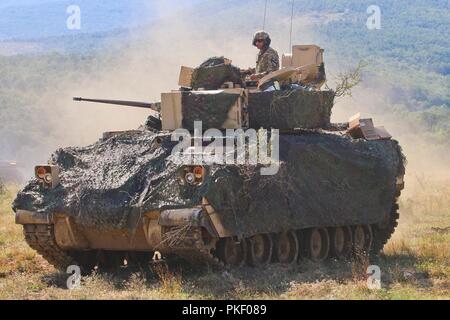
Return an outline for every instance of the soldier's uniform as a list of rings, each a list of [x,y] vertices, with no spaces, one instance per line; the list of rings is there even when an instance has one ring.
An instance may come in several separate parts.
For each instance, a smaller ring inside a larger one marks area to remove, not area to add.
[[[279,60],[279,56],[277,52],[277,51],[270,47],[260,52],[257,57],[256,68],[256,73],[259,74],[267,74],[271,72],[276,71],[280,69]]]
[[[270,37],[265,31],[260,31],[255,33],[253,40],[253,45],[256,46],[257,40],[264,40],[264,47],[259,53],[257,57],[256,68],[256,75],[260,78],[269,73],[280,69],[279,55],[278,55],[277,51],[270,47],[271,41]]]

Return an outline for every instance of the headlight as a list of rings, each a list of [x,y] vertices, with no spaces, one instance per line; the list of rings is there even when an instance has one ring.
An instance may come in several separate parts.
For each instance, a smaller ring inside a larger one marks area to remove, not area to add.
[[[58,166],[50,165],[42,165],[40,166],[36,166],[35,169],[35,176],[45,187],[54,188],[59,184],[59,178],[60,170]]]
[[[46,174],[44,177],[44,181],[49,184],[51,184],[53,180],[52,175],[50,174]]]
[[[36,173],[36,177],[39,179],[44,179],[45,175],[46,175],[47,171],[43,166],[38,166],[40,167],[36,167],[35,171]]]
[[[193,169],[193,173],[196,179],[203,179],[204,172],[204,168],[200,166],[198,166]]]
[[[195,175],[193,173],[189,172],[187,173],[186,173],[185,177],[185,181],[189,184],[194,184],[195,182]]]
[[[205,178],[206,173],[206,169],[202,166],[184,166],[182,170],[182,183],[186,183],[190,185],[201,185],[203,182]]]

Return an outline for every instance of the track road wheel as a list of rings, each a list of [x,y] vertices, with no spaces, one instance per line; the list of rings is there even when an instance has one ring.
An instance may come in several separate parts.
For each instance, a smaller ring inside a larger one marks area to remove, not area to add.
[[[289,232],[284,232],[277,235],[274,247],[274,251],[275,261],[285,264],[290,264],[296,262],[299,255],[299,244],[298,239],[296,233],[292,231],[287,231]]]
[[[330,247],[330,241],[328,232],[326,228],[313,228],[306,231],[305,242],[305,250],[306,257],[315,262],[321,262],[325,260],[328,256]]]
[[[365,231],[365,250],[367,253],[368,255],[371,251],[371,250],[373,243],[373,231],[371,226],[369,225],[368,225],[363,226],[363,227]]]
[[[252,237],[247,240],[248,252],[248,261],[249,265],[254,266],[261,266],[266,265],[271,262],[273,247],[273,243],[271,235],[265,234],[260,234]]]
[[[362,254],[367,255],[370,251],[373,241],[373,236],[372,229],[370,225],[360,225],[353,228],[353,238],[354,246],[353,244],[355,254]]]
[[[338,259],[343,260],[349,258],[352,252],[352,244],[353,246],[352,237],[352,231],[350,227],[338,227],[330,229],[330,255]]]
[[[219,240],[217,247],[217,254],[219,258],[225,265],[232,266],[241,266],[245,263],[245,259],[247,254],[246,240],[238,241],[232,238],[224,238]]]

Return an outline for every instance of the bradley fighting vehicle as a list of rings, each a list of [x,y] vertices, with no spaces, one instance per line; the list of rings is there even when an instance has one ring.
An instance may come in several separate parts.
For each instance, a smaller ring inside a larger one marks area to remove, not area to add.
[[[73,263],[88,269],[97,265],[114,266],[128,260],[150,260],[157,251],[164,257],[177,256],[198,264],[240,266],[246,263],[255,266],[274,262],[295,263],[303,259],[319,262],[328,258],[347,259],[357,252],[378,253],[393,233],[398,219],[397,200],[403,187],[404,166],[405,160],[399,145],[384,128],[374,126],[373,121],[356,115],[348,123],[332,124],[330,120],[334,97],[334,91],[321,90],[325,77],[322,49],[314,45],[293,46],[291,54],[282,56],[282,70],[269,74],[258,82],[248,81],[241,71],[224,58],[211,58],[196,69],[181,67],[179,90],[163,93],[160,104],[74,98],[78,100],[150,108],[153,112],[145,125],[137,130],[107,133],[96,143],[86,147],[58,149],[46,165],[35,166],[35,177],[18,195],[13,205],[17,224],[23,225],[25,238],[29,245],[56,267],[64,269]],[[226,161],[197,161],[199,155],[220,156],[224,149]],[[248,160],[256,154],[258,162]]]

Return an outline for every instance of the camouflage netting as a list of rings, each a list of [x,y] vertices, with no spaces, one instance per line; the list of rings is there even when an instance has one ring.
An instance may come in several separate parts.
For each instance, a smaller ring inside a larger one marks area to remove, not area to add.
[[[210,128],[221,128],[228,117],[230,110],[241,96],[238,94],[220,92],[212,94],[211,93],[193,92],[185,92],[182,96],[182,103],[183,107],[182,111],[183,119],[183,127],[189,130],[193,130],[194,125],[194,121],[201,121],[205,129]]]
[[[226,82],[231,82],[242,85],[240,69],[230,64],[225,64],[225,57],[212,57],[207,60],[198,67],[194,71],[192,78],[192,87],[195,91],[200,88],[203,88],[207,90],[215,90],[220,88]]]
[[[177,185],[167,186],[164,181],[173,181],[175,172],[171,167],[166,165],[166,159],[174,145],[171,141],[169,134],[162,135],[147,131],[139,133],[125,133],[83,148],[73,148],[59,149],[52,157],[52,161],[61,167],[61,185],[53,190],[43,189],[36,180],[31,181],[18,196],[12,207],[41,212],[52,212],[65,213],[74,217],[76,222],[87,227],[95,227],[101,229],[122,228],[132,228],[142,211],[135,209],[143,206],[143,195],[150,196],[158,207],[186,205],[186,202],[176,198],[179,192]]]
[[[276,128],[281,129],[302,128],[309,129],[326,127],[330,124],[331,112],[333,105],[334,97],[334,93],[330,91],[306,91],[302,89],[294,89],[296,90],[253,93],[249,93],[249,115],[250,127],[255,128]]]
[[[236,166],[214,165],[209,167],[209,173],[204,183],[199,187],[183,186],[179,183],[180,175],[179,167],[172,162],[170,154],[174,144],[168,134],[157,134],[150,132],[134,133],[120,135],[84,148],[70,148],[57,150],[52,160],[61,167],[61,185],[52,190],[44,189],[36,180],[32,180],[18,195],[13,205],[15,210],[19,209],[50,213],[55,212],[68,214],[82,226],[103,229],[135,229],[143,213],[157,209],[181,208],[197,206],[205,196],[221,215],[224,226],[238,234],[249,235],[256,232],[273,232],[296,228],[380,222],[389,212],[394,201],[396,177],[404,172],[403,157],[397,142],[392,140],[378,141],[353,140],[336,134],[304,133],[293,135],[283,135],[280,140],[281,166],[279,173],[274,176],[260,176],[259,166]]]
[[[225,227],[244,235],[318,226],[333,226],[377,223],[387,218],[395,201],[396,185],[396,177],[404,174],[405,159],[397,142],[393,140],[375,141],[357,140],[332,134],[306,133],[299,135],[283,135],[280,139],[280,155],[282,163],[280,170],[276,176],[262,176],[253,168],[235,168],[233,174],[226,174],[211,187],[207,196],[212,205],[225,216]]]

